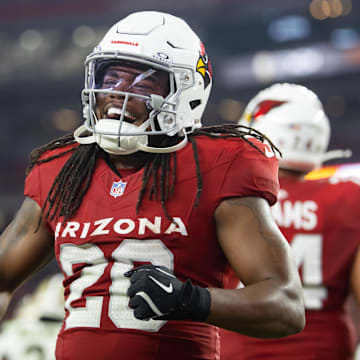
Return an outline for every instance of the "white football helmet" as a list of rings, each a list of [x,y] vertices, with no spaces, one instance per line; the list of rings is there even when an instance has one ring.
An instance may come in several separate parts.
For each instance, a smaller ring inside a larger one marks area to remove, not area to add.
[[[186,145],[188,133],[201,126],[201,118],[207,103],[212,84],[212,72],[209,60],[202,42],[184,20],[166,13],[154,11],[146,11],[131,14],[117,23],[110,29],[91,54],[85,60],[85,87],[82,93],[83,110],[85,121],[83,125],[75,131],[74,137],[80,144],[97,142],[106,152],[122,155],[133,153],[139,150],[150,152],[168,152],[175,151]],[[106,64],[133,64],[145,69],[140,78],[144,79],[158,71],[167,72],[169,79],[169,94],[164,97],[155,94],[132,91],[116,91],[114,86],[106,88],[100,87],[101,74]],[[98,119],[95,113],[96,97],[100,92],[123,97],[123,104],[122,109],[112,109],[113,113],[117,114],[119,118]],[[149,118],[140,126],[136,126],[129,121],[129,115],[126,109],[126,105],[131,96],[144,101],[149,110]],[[175,145],[164,147],[156,147],[149,145],[149,135],[164,135],[171,136],[178,135],[184,138]]]
[[[322,104],[316,94],[307,88],[301,85],[286,83],[277,83],[259,92],[248,104],[245,109],[243,114],[238,123],[258,130],[268,137],[279,148],[282,153],[283,157],[279,159],[279,167],[287,169],[298,170],[306,172],[318,167],[325,161],[340,157],[347,157],[351,156],[351,151],[335,150],[327,152],[330,136],[330,126],[328,118],[325,113]]]
[[[33,293],[25,296],[16,310],[15,315],[17,318],[33,320],[49,320],[62,322],[65,317],[63,279],[63,274],[57,273],[44,278],[40,283]]]

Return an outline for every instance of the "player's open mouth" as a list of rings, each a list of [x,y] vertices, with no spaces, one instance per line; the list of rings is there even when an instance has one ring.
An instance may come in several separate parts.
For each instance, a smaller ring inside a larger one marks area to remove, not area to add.
[[[106,110],[105,114],[106,118],[111,119],[119,120],[123,111],[123,109],[117,107],[111,106]],[[127,111],[125,111],[124,114],[124,121],[131,123],[134,123],[136,120],[136,116]]]

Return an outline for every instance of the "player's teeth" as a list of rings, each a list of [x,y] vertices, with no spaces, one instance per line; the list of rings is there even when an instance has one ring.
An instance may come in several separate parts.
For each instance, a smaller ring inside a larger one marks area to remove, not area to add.
[[[114,114],[121,115],[122,111],[122,109],[114,107],[110,107],[107,112],[108,115]]]
[[[107,111],[107,115],[115,114],[117,115],[121,115],[123,110],[120,108],[114,107],[110,107]],[[135,119],[135,116],[134,116],[127,111],[126,110],[124,115],[129,118],[134,119]]]

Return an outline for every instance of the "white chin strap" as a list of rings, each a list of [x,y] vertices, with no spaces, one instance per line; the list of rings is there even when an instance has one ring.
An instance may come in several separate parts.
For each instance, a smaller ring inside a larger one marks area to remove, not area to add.
[[[350,158],[352,155],[352,151],[349,149],[345,150],[332,150],[325,153],[322,158],[322,162],[323,162],[334,159],[341,158]]]
[[[139,126],[134,125],[124,121],[122,122],[121,131],[130,135],[109,135],[114,133],[114,128],[118,128],[119,124],[119,120],[109,119],[103,119],[95,124],[95,134],[88,128],[84,125],[82,125],[74,131],[74,139],[80,144],[86,144],[97,143],[102,149],[108,153],[116,155],[126,155],[141,151],[153,153],[166,153],[178,151],[186,145],[188,141],[186,133],[185,134],[184,139],[174,146],[160,148],[148,146],[148,135],[131,135],[141,132],[145,132],[149,125],[149,119]]]

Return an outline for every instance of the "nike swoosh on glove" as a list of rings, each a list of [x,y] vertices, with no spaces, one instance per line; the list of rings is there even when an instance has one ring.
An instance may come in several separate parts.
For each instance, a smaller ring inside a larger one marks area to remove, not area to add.
[[[127,293],[130,298],[129,305],[134,311],[134,315],[137,319],[146,320],[152,319],[159,320],[182,320],[187,319],[195,321],[204,321],[209,314],[211,301],[209,291],[205,288],[193,285],[189,279],[185,283],[176,278],[172,272],[166,267],[153,265],[143,265],[127,272],[123,275],[130,278],[130,286]]]

